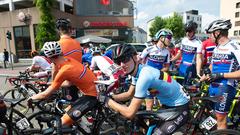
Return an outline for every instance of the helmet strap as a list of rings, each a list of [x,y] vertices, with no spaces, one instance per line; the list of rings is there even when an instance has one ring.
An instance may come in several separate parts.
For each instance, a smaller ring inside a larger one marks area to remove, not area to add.
[[[131,75],[135,70],[136,66],[136,62],[131,55],[131,59],[133,60],[134,64],[134,68],[133,69],[129,74]]]
[[[216,35],[217,34],[213,33],[215,40],[216,45],[218,45],[218,41],[220,37],[221,33],[221,32],[220,30],[220,34],[216,36]]]

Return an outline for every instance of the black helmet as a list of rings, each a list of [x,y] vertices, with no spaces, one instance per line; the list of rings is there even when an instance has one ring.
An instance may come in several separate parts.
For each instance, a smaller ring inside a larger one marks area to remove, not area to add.
[[[69,19],[68,19],[61,18],[57,19],[56,23],[56,27],[57,29],[61,28],[66,29],[71,27],[71,24]]]
[[[137,51],[136,51],[135,47],[131,46],[133,45],[127,44],[120,44],[116,46],[112,49],[113,53],[112,56],[113,54],[113,58],[114,62],[119,63],[117,62],[125,59],[125,58],[130,57],[136,55],[137,55]]]
[[[192,31],[196,31],[197,27],[198,27],[197,23],[193,21],[188,21],[190,22],[187,22],[184,26],[185,31],[188,32]]]

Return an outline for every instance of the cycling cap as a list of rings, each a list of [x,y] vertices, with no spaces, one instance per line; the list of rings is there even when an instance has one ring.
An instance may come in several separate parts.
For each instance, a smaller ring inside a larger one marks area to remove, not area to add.
[[[205,29],[207,33],[211,33],[217,30],[229,30],[232,26],[231,22],[229,21],[231,20],[226,20],[220,19],[222,20],[216,20],[209,24],[208,28],[206,29]]]
[[[72,25],[70,25],[70,20],[69,19],[59,18],[58,20],[57,18],[56,25],[57,29],[62,28],[68,28]]]
[[[161,36],[165,36],[169,35],[172,36],[173,34],[171,30],[167,29],[162,29],[158,31],[155,35],[155,40],[158,41]]]
[[[60,45],[58,42],[53,41],[51,42],[46,42],[43,47],[44,51],[44,53],[47,57],[52,58],[50,57],[58,56],[62,53]]]
[[[113,60],[116,61],[118,59],[122,59],[127,57],[131,57],[132,56],[137,55],[137,51],[136,51],[135,47],[131,46],[133,45],[127,44],[120,44],[116,46],[113,46],[115,47],[111,50],[113,50]]]
[[[193,21],[188,21],[190,22],[187,22],[184,26],[185,31],[188,32],[192,31],[196,31],[197,27],[198,27],[197,23]]]

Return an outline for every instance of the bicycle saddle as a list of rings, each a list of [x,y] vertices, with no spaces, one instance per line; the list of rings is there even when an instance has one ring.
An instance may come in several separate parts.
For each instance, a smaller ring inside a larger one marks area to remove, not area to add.
[[[155,112],[151,111],[141,111],[137,112],[136,116],[141,119],[158,119],[162,121],[168,121],[174,119],[180,115],[181,113],[180,111],[175,108],[170,108],[172,109],[167,109],[159,110]]]
[[[215,103],[216,102],[221,102],[221,101],[223,98],[223,96],[215,96],[211,97],[197,97],[193,99],[196,100],[201,100],[210,101]]]

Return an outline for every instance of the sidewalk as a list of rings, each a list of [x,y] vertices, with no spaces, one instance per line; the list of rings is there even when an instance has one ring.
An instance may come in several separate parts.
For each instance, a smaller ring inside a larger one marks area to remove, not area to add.
[[[0,68],[0,76],[11,75],[18,75],[21,70],[22,72],[25,71],[26,68],[32,64],[30,63],[23,63],[19,62],[17,63],[13,63],[13,71],[11,65],[7,65],[9,66],[7,68],[3,68],[2,66]],[[2,64],[1,62],[0,65],[2,65]]]

